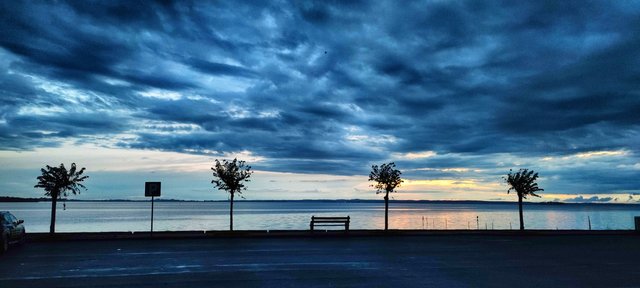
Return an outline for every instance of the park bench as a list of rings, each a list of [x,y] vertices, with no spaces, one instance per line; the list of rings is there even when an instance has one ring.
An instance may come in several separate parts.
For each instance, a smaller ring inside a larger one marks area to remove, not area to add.
[[[344,217],[324,217],[312,216],[312,218],[310,224],[310,230],[314,232],[314,226],[340,226],[344,225],[346,231],[350,230],[349,229],[350,220],[350,216]]]

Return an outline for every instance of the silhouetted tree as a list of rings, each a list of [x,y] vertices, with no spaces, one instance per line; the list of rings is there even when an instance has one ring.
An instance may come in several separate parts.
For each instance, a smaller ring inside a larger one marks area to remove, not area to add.
[[[532,170],[524,169],[520,169],[519,171],[514,173],[510,170],[506,178],[504,178],[507,184],[510,185],[508,192],[514,191],[517,193],[519,206],[519,210],[520,230],[524,230],[523,211],[523,199],[530,195],[532,196],[541,197],[534,192],[540,191],[544,191],[544,189],[539,188],[536,182],[538,177],[538,173],[536,173]]]
[[[250,177],[253,172],[250,166],[246,165],[245,161],[238,161],[235,159],[232,161],[223,160],[222,164],[217,158],[215,161],[215,167],[212,167],[214,179],[210,182],[219,190],[226,190],[230,195],[230,230],[233,231],[233,203],[235,194],[242,196],[242,191],[247,189],[244,182],[249,182]]]
[[[384,199],[385,201],[385,230],[388,230],[388,211],[389,193],[394,192],[395,188],[399,187],[403,181],[400,177],[401,171],[395,169],[395,163],[392,162],[387,164],[382,164],[379,168],[377,165],[373,165],[369,177],[368,181],[375,181],[376,183],[370,186],[377,188],[376,194],[385,193]]]
[[[81,183],[90,176],[82,176],[85,170],[84,167],[77,171],[76,164],[72,163],[70,170],[67,170],[63,163],[56,167],[52,167],[48,165],[44,168],[41,169],[42,175],[37,177],[38,182],[33,188],[44,188],[46,196],[50,196],[52,200],[50,232],[51,234],[55,233],[56,211],[57,200],[63,196],[66,197],[71,193],[75,195],[80,193],[80,188],[86,190],[86,187]]]

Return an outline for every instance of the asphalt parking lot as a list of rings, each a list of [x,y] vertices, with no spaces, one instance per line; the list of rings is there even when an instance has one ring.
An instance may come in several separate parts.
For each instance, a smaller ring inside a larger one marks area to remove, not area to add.
[[[0,287],[267,287],[640,287],[640,236],[625,235],[506,236],[502,235],[437,235],[431,236],[353,237],[296,237],[108,240],[27,243],[0,256]]]

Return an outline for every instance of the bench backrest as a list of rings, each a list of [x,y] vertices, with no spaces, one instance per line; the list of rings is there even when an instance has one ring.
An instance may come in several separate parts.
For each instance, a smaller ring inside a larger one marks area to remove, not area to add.
[[[343,222],[346,221],[350,221],[350,216],[344,217],[322,217],[312,216],[312,221],[317,222],[322,222],[339,221]]]

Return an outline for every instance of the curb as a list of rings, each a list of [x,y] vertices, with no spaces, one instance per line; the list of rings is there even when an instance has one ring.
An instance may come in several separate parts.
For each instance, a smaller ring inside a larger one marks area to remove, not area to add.
[[[27,233],[27,240],[31,242],[66,241],[93,240],[160,239],[195,239],[222,238],[273,238],[286,237],[309,238],[334,237],[394,237],[417,236],[596,236],[609,235],[640,236],[640,233],[633,230],[527,230],[523,231],[515,230],[387,230],[352,230],[348,231],[338,230],[317,230],[313,231],[305,230],[247,230],[229,231],[211,230],[209,231],[163,231],[150,233],[141,231],[133,232],[64,232],[51,235],[47,233]]]

